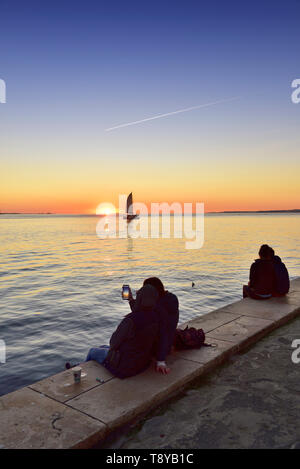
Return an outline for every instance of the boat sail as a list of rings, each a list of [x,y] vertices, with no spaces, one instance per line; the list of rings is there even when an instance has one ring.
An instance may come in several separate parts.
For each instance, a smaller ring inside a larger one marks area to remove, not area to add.
[[[130,221],[134,219],[134,218],[138,218],[138,214],[134,214],[133,211],[133,201],[132,192],[128,195],[127,200],[126,209],[126,213],[124,216],[125,219],[127,219],[127,221]]]

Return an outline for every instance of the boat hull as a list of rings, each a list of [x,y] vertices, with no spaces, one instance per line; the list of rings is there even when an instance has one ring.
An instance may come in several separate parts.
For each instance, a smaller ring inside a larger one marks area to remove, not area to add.
[[[133,220],[134,219],[139,218],[139,215],[138,214],[134,214],[132,215],[125,215],[123,218],[129,222]]]

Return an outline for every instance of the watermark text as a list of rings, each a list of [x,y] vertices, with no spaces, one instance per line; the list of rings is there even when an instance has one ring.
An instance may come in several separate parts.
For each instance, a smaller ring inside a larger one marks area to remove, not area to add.
[[[293,341],[291,347],[295,349],[292,354],[291,357],[292,362],[295,364],[299,364],[300,362],[300,339],[296,339],[294,340]]]
[[[292,88],[294,88],[296,89],[292,92],[291,99],[294,104],[299,104],[300,102],[300,78],[293,80],[293,81],[291,85]]]
[[[115,207],[111,214],[104,213],[97,223],[96,232],[98,237],[102,239],[109,238],[162,238],[166,239],[175,238],[182,238],[186,240],[185,245],[185,249],[200,249],[204,243],[204,203],[184,203],[174,202],[170,204],[166,202],[158,203],[150,203],[150,211],[145,203],[131,203],[130,211],[126,205],[127,196],[123,194],[119,196],[119,206],[118,211]]]
[[[5,341],[0,339],[0,364],[6,363],[6,346]]]
[[[4,80],[0,78],[0,102],[1,104],[5,104],[6,102],[6,84]]]

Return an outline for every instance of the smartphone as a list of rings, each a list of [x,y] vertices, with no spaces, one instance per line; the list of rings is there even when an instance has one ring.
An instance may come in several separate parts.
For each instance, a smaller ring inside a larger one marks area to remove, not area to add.
[[[130,289],[129,285],[123,285],[122,288],[122,298],[125,300],[129,300]]]

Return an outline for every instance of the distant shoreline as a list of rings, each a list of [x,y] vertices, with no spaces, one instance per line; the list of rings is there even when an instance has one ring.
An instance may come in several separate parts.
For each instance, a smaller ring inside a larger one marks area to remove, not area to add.
[[[237,210],[225,211],[213,211],[205,212],[205,214],[245,214],[258,213],[256,214],[263,213],[300,213],[300,209],[290,209],[286,210],[256,210],[250,211],[252,210],[241,211]],[[41,212],[37,213],[31,212],[0,212],[0,216],[3,215],[60,215],[65,216],[63,215],[74,216],[101,216],[94,214],[87,214],[73,213],[75,214],[48,212]],[[170,215],[174,215],[172,212]]]
[[[0,215],[11,215],[9,214],[16,215],[54,215],[57,213],[47,212],[0,212]]]
[[[300,209],[291,209],[287,210],[264,210],[246,211],[229,211],[211,212],[205,212],[208,213],[223,213],[221,214],[230,213],[300,213]]]

